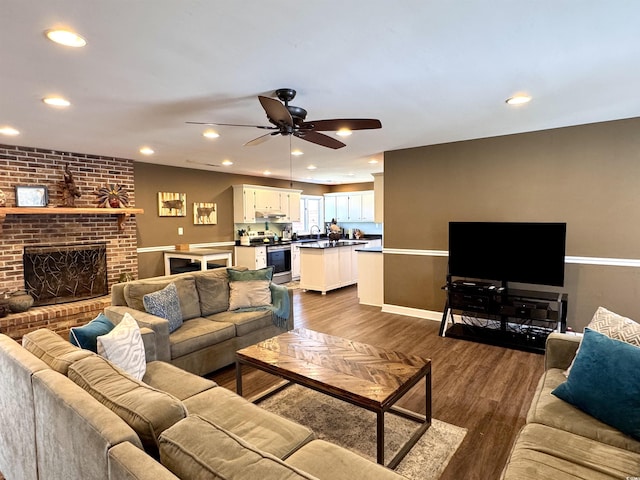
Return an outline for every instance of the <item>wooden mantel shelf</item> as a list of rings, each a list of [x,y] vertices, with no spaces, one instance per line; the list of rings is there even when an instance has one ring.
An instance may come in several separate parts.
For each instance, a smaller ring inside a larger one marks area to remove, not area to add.
[[[107,208],[85,207],[0,207],[0,231],[7,215],[100,215],[114,215],[118,217],[118,228],[121,232],[124,228],[124,222],[129,216],[137,214],[143,214],[144,210],[140,208]]]

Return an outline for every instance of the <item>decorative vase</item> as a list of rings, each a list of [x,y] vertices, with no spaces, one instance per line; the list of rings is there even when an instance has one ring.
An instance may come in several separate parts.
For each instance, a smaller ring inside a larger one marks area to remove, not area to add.
[[[8,304],[11,312],[16,313],[27,311],[34,303],[34,299],[25,290],[21,290],[12,293],[8,299]]]

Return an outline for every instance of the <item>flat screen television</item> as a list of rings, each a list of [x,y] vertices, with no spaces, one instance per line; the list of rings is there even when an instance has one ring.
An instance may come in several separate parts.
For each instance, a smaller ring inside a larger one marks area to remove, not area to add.
[[[475,222],[449,222],[449,275],[477,279],[556,286],[564,286],[565,249],[566,243],[566,223]]]

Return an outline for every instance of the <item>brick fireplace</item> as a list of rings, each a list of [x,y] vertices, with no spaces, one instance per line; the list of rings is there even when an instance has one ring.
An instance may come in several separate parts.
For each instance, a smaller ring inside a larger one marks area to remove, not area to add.
[[[64,169],[67,163],[82,196],[76,200],[76,207],[95,207],[93,191],[106,184],[119,183],[128,191],[131,204],[135,206],[133,160],[57,151],[37,148],[0,145],[0,186],[7,198],[7,207],[15,207],[15,185],[43,185],[48,188],[50,200],[49,207],[43,207],[43,213],[30,215],[6,215],[1,225],[0,240],[0,294],[25,289],[24,258],[25,249],[54,245],[59,248],[84,244],[101,244],[105,246],[107,263],[106,272],[107,292],[113,283],[117,282],[121,274],[129,273],[136,277],[138,272],[135,216],[131,216],[123,224],[123,229],[119,231],[117,217],[93,213],[71,214],[57,214],[54,207],[61,204],[61,191]],[[108,295],[92,299],[31,308],[27,313],[12,314],[0,319],[0,332],[17,339],[29,331],[43,327],[50,328],[64,335],[70,327],[83,324],[96,316],[109,303]]]

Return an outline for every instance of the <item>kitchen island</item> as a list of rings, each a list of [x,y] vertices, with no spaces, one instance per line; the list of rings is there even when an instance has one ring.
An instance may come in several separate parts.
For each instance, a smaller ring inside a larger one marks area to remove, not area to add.
[[[358,296],[360,304],[379,306],[383,305],[384,280],[383,271],[383,258],[381,246],[373,246],[375,247],[356,248],[357,256],[358,270],[361,278],[358,282]]]
[[[343,240],[336,242],[325,240],[320,240],[300,244],[300,288],[307,290],[319,291],[324,295],[327,291],[358,283],[358,265],[355,249],[367,245],[367,241],[359,241]]]

